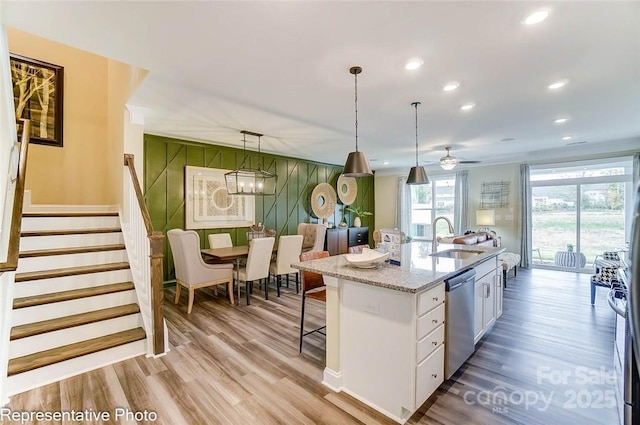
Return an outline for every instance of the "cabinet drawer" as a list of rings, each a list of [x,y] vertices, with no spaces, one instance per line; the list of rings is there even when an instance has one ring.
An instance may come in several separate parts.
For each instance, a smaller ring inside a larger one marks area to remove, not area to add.
[[[368,227],[362,227],[358,228],[349,228],[348,231],[349,246],[355,246],[359,245],[368,244]]]
[[[445,304],[440,304],[436,308],[429,311],[417,320],[417,339],[419,340],[431,332],[437,327],[444,323],[445,313]]]
[[[443,282],[436,287],[428,291],[423,293],[418,296],[418,316],[420,316],[432,309],[445,302],[445,287]]]
[[[442,345],[421,363],[417,364],[416,375],[416,409],[423,404],[444,380],[444,345]]]
[[[429,334],[422,339],[417,343],[417,363],[419,363],[428,356],[436,349],[444,344],[445,332],[445,328],[443,324],[442,324],[434,330]]]

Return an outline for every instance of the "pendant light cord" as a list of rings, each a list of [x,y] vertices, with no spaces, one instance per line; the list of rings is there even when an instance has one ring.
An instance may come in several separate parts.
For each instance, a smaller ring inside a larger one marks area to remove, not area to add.
[[[355,134],[356,148],[356,152],[358,152],[358,110],[357,103],[358,98],[357,93],[357,77],[358,73],[356,72],[354,73],[355,81]]]
[[[414,102],[415,112],[415,134],[416,154],[415,152],[416,158],[416,168],[418,165],[418,123],[417,125],[418,119],[418,114],[417,110],[418,102]]]
[[[416,167],[418,167],[418,148],[419,150],[418,143],[418,105],[422,104],[420,103],[422,102],[413,102],[412,105],[414,106],[415,110],[415,127],[416,153],[415,151],[416,159]]]

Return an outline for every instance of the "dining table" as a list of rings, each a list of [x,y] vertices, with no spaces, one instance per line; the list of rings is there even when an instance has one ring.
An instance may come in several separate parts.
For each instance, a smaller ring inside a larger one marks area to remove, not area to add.
[[[249,249],[249,245],[239,245],[241,246],[236,246],[220,248],[213,248],[201,249],[201,254],[207,259],[211,259],[218,262],[228,262],[233,261],[235,267],[237,292],[236,305],[240,305],[240,286],[239,273],[241,260],[248,257]],[[277,253],[277,246],[274,244],[273,253]]]

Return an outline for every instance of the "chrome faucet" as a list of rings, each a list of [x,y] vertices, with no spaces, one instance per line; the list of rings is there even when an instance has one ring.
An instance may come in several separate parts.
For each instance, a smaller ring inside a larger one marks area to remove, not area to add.
[[[439,216],[434,219],[432,223],[432,253],[436,252],[437,247],[436,232],[436,223],[441,219],[445,220],[447,222],[448,226],[449,233],[453,235],[454,234],[454,230],[453,226],[451,222],[447,217],[443,216]]]

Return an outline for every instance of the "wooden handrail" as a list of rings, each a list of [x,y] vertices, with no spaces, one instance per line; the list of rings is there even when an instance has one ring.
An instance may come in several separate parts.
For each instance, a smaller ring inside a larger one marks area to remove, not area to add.
[[[0,263],[0,272],[13,271],[17,269],[19,254],[19,247],[25,184],[26,174],[26,166],[28,147],[30,136],[30,120],[20,119],[17,124],[22,126],[22,133],[21,138],[18,169],[15,178],[16,186],[14,192],[14,200],[12,212],[10,232],[9,234],[8,253],[6,262]],[[11,180],[15,177],[10,176]]]
[[[163,255],[162,251],[164,235],[162,232],[154,231],[151,221],[148,209],[145,202],[134,165],[134,155],[130,154],[124,154],[124,164],[129,170],[137,200],[150,244],[151,284],[151,303],[153,319],[153,325],[154,339],[153,343],[154,351],[156,355],[164,353],[165,349],[164,332],[164,320],[163,305],[164,301],[163,282]]]
[[[148,210],[144,201],[144,198],[138,179],[134,164],[134,155],[130,154],[124,154],[124,165],[128,167],[129,170],[139,206],[142,213],[142,216],[148,236],[151,237],[153,233],[153,228]]]

